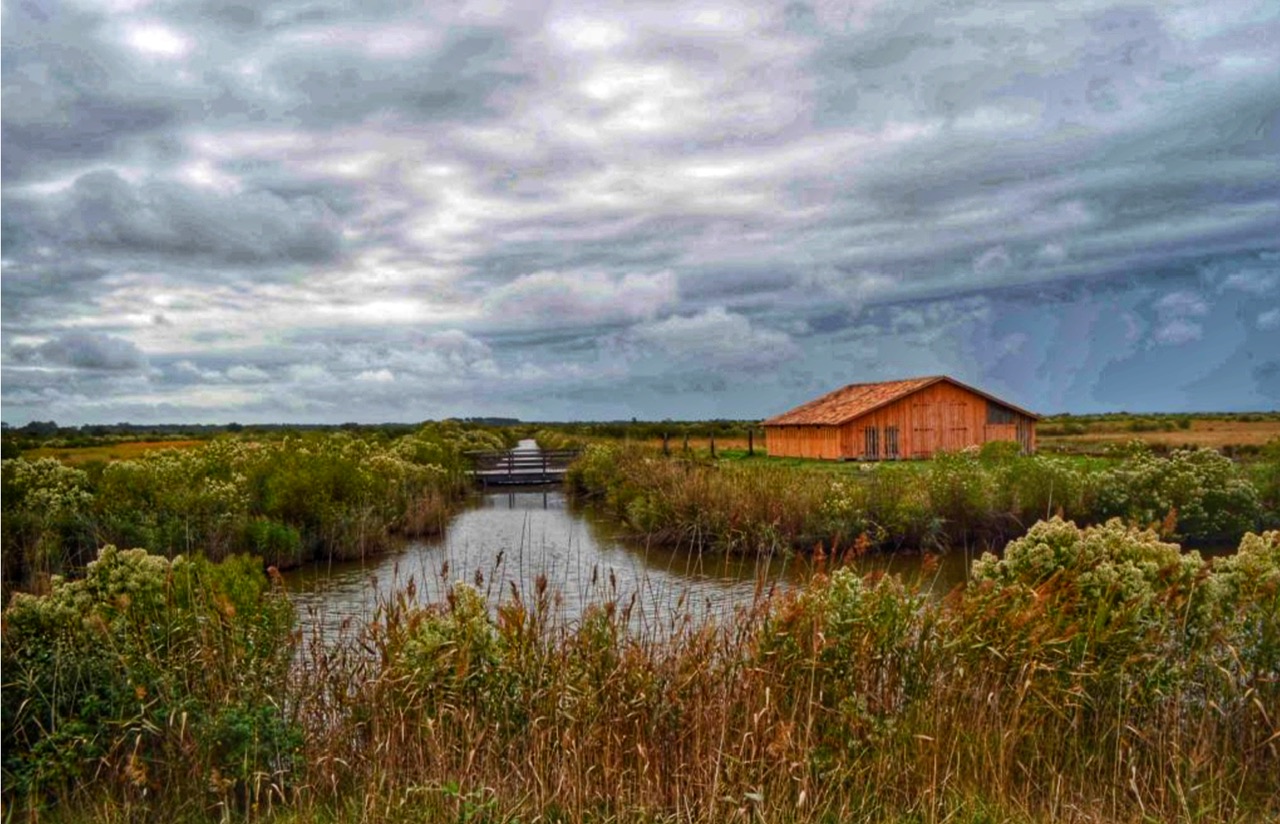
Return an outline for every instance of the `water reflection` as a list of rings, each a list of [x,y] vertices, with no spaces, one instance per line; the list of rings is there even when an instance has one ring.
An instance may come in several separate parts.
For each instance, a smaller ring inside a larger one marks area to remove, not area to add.
[[[453,520],[443,538],[409,543],[400,551],[361,562],[318,564],[284,575],[303,621],[328,636],[337,634],[344,622],[363,622],[372,618],[378,605],[407,590],[419,604],[442,601],[451,583],[462,580],[475,585],[492,603],[511,598],[513,586],[529,602],[542,575],[550,592],[556,594],[563,617],[573,620],[590,604],[618,598],[623,605],[634,599],[631,618],[637,629],[661,629],[687,614],[723,613],[751,604],[762,593],[796,586],[813,575],[812,561],[798,557],[749,558],[656,547],[625,540],[617,523],[569,503],[558,487],[498,490],[484,494]],[[943,594],[965,578],[970,557],[959,551],[944,557],[936,569],[923,574],[920,554],[867,557],[856,562],[863,571],[880,569],[914,578],[935,594]]]

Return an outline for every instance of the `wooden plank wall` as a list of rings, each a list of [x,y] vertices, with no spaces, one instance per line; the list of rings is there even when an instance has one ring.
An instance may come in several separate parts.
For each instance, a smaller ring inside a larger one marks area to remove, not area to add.
[[[783,426],[766,428],[766,446],[768,454],[776,456],[834,459],[841,457],[841,430],[833,426]]]
[[[769,455],[814,458],[851,458],[874,459],[894,458],[888,452],[889,439],[887,429],[897,427],[898,458],[927,458],[939,450],[952,451],[995,440],[1017,441],[1019,424],[1028,429],[1028,451],[1035,450],[1034,420],[1013,411],[1015,422],[1004,424],[987,424],[988,399],[946,382],[933,385],[840,427],[822,426],[788,426],[767,428]],[[869,426],[877,429],[878,455],[866,455],[866,430]]]

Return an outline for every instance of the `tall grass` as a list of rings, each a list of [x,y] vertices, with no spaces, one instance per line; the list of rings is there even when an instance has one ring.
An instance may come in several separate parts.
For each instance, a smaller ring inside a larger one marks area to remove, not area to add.
[[[66,466],[51,458],[3,461],[4,583],[21,588],[37,586],[50,574],[80,570],[103,544],[141,547],[168,556],[198,552],[215,559],[239,552],[253,552],[279,568],[311,561],[361,557],[382,550],[397,537],[439,533],[468,486],[465,450],[503,445],[493,433],[452,424],[430,424],[412,434],[389,441],[345,433],[298,435],[262,442],[225,438],[187,449],[153,451],[86,470]]]
[[[974,583],[943,601],[923,597],[893,577],[860,577],[841,567],[788,594],[763,593],[752,606],[718,617],[674,616],[662,627],[630,621],[631,597],[619,592],[567,622],[542,580],[527,592],[513,589],[493,613],[477,591],[457,583],[444,603],[419,608],[405,591],[343,642],[310,644],[282,659],[292,636],[270,617],[285,595],[259,582],[234,597],[208,572],[202,596],[189,598],[180,562],[144,561],[163,575],[125,575],[144,558],[105,552],[84,584],[58,583],[50,596],[15,598],[4,622],[5,804],[15,817],[118,820],[569,821],[1266,821],[1280,813],[1280,532],[1245,536],[1236,555],[1209,564],[1148,532],[1113,522],[1086,530],[1057,519],[1035,525],[998,560],[988,556],[977,565]],[[82,661],[115,663],[108,693],[80,673]]]
[[[1256,468],[1250,476],[1229,459],[1211,450],[1181,450],[1163,458],[1136,444],[1125,458],[1095,467],[1064,457],[1018,455],[1016,445],[995,443],[982,449],[940,455],[926,462],[849,465],[844,471],[763,461],[723,461],[665,457],[641,446],[592,445],[570,470],[567,481],[576,494],[595,501],[651,541],[686,544],[727,552],[771,552],[781,548],[808,548],[819,542],[838,551],[858,544],[886,547],[932,547],[951,544],[997,544],[1023,534],[1032,523],[1056,514],[1091,524],[1119,516],[1141,525],[1160,524],[1168,535],[1195,542],[1232,542],[1276,517],[1264,486],[1250,480],[1265,478]]]

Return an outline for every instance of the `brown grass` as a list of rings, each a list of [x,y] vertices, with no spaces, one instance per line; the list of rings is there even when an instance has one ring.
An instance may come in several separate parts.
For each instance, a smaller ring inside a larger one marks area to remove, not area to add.
[[[744,437],[716,436],[715,441],[716,450],[746,450],[748,446],[748,439]],[[705,436],[691,436],[689,440],[689,446],[691,450],[704,451],[709,449],[710,439]],[[669,440],[669,447],[674,452],[683,448],[683,436],[672,435]],[[764,453],[765,440],[763,435],[757,435],[754,440],[755,450],[760,453]],[[661,437],[647,441],[649,445],[660,448],[662,444]]]
[[[1201,447],[1221,448],[1227,446],[1262,445],[1280,437],[1280,421],[1257,421],[1251,422],[1195,419],[1188,430],[1137,432],[1123,430],[1115,431],[1095,431],[1072,435],[1038,435],[1040,446],[1053,446],[1077,443],[1094,445],[1112,443],[1126,443],[1135,439],[1149,443],[1180,447],[1186,445]]]
[[[202,440],[172,440],[170,441],[145,441],[127,442],[87,447],[63,448],[42,447],[24,452],[23,457],[33,460],[46,457],[53,457],[68,465],[75,466],[96,461],[130,460],[138,457],[147,452],[160,449],[190,448],[207,444]]]

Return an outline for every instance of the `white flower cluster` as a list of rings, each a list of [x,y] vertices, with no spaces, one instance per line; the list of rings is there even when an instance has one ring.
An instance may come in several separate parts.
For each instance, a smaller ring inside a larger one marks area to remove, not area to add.
[[[4,460],[3,465],[6,511],[31,515],[44,519],[52,519],[77,513],[89,506],[93,499],[87,474],[81,470],[66,466],[54,458],[43,458],[32,461],[21,459]]]

